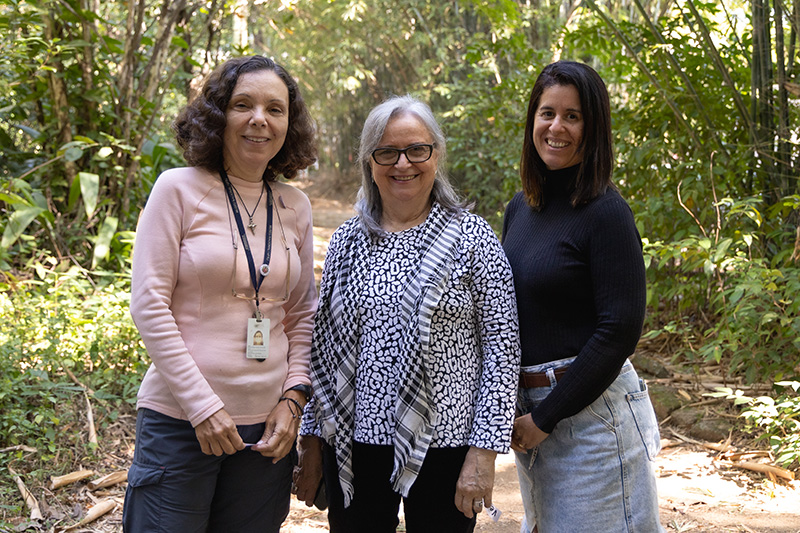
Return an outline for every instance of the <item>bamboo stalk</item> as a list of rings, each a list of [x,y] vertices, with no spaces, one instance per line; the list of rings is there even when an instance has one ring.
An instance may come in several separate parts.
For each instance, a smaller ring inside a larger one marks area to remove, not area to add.
[[[668,49],[666,40],[659,29],[645,10],[640,0],[634,0],[634,2],[657,41],[663,46],[662,50],[668,61],[685,85],[689,95],[695,103],[701,116],[707,127],[709,133],[712,137],[720,150],[730,159],[730,154],[718,135],[717,129],[714,125],[693,84],[673,54]]]
[[[124,470],[111,473],[101,477],[88,483],[87,487],[91,490],[95,490],[100,488],[104,488],[110,486],[127,481],[128,470]]]
[[[733,461],[728,464],[736,467],[762,473],[769,474],[791,481],[794,480],[794,473],[786,469],[772,465],[760,463],[746,462],[737,462]]]
[[[87,412],[87,416],[88,434],[89,442],[94,444],[98,444],[96,429],[94,421],[92,406],[88,396],[89,395],[84,392],[86,402]]]
[[[717,70],[721,75],[726,85],[730,88],[736,109],[747,126],[751,136],[754,140],[757,139],[753,122],[737,88],[715,45],[708,29],[693,0],[687,0],[686,5],[688,6],[696,20],[702,36],[713,63]]]
[[[94,470],[78,470],[65,475],[59,476],[51,477],[50,489],[53,490],[61,487],[81,480],[94,475]]]
[[[38,502],[31,492],[27,488],[21,478],[13,469],[9,467],[9,471],[12,475],[15,482],[26,505],[30,511],[30,520],[39,520],[43,519],[43,515],[39,506]]]
[[[776,155],[778,171],[776,178],[777,184],[780,188],[779,195],[783,196],[789,193],[788,179],[791,171],[791,161],[789,141],[789,117],[788,96],[785,84],[787,80],[785,62],[785,48],[783,24],[783,13],[781,0],[773,0],[775,28],[777,90],[778,94],[777,110],[778,122],[778,147]]]
[[[77,523],[63,529],[63,531],[67,531],[72,530],[94,521],[104,515],[113,510],[116,506],[116,503],[113,499],[109,498],[101,501],[89,509],[85,517]]]
[[[30,453],[34,453],[38,451],[37,449],[24,445],[16,445],[0,449],[0,453],[4,453],[12,451],[22,451]]]

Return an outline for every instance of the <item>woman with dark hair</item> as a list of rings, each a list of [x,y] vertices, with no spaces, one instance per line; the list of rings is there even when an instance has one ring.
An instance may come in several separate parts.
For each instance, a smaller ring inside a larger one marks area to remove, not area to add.
[[[355,217],[338,228],[331,239],[324,266],[312,345],[312,382],[315,394],[305,413],[300,442],[300,467],[296,481],[298,499],[311,505],[323,470],[329,505],[328,519],[332,533],[394,533],[402,499],[407,532],[459,533],[473,531],[476,515],[492,503],[495,454],[508,452],[512,426],[519,353],[518,330],[511,272],[497,237],[483,219],[467,211],[447,179],[445,168],[446,139],[429,106],[407,95],[389,99],[372,110],[363,126],[358,159],[363,177]]]
[[[513,269],[521,330],[522,362],[516,419],[512,438],[525,511],[522,532],[661,532],[653,462],[660,447],[658,427],[646,387],[628,360],[639,340],[645,312],[645,272],[640,239],[631,210],[611,181],[613,155],[608,91],[599,75],[586,64],[562,60],[546,67],[536,81],[530,97],[521,162],[522,191],[506,207],[502,243]]]
[[[313,316],[316,308],[311,210],[307,197],[296,188],[276,180],[280,174],[289,179],[315,161],[314,128],[296,83],[279,64],[258,55],[227,60],[212,73],[199,96],[187,105],[173,126],[189,167],[172,169],[159,176],[140,218],[133,257],[131,312],[152,361],[139,391],[135,455],[129,472],[122,524],[125,532],[278,532],[289,511],[292,467],[288,454],[293,448],[303,407],[310,397],[309,359]]]

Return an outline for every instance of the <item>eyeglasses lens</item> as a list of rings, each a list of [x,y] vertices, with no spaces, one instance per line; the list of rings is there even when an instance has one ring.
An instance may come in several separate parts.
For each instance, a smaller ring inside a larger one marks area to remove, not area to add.
[[[429,144],[420,144],[414,145],[404,149],[382,148],[375,150],[372,155],[375,162],[381,165],[395,165],[399,159],[400,154],[404,154],[410,163],[419,163],[427,161],[432,155],[433,146]]]

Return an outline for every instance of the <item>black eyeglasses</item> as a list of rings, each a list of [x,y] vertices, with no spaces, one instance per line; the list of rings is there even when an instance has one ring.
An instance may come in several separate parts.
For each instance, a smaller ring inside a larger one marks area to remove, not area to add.
[[[421,163],[430,159],[432,155],[434,144],[414,144],[404,149],[388,148],[378,148],[372,152],[372,158],[378,164],[384,166],[390,166],[396,164],[399,160],[400,155],[404,154],[410,163]]]

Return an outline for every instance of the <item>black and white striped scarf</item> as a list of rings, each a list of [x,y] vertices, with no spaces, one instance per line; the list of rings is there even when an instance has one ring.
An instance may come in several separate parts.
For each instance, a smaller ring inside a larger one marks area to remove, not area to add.
[[[359,346],[360,329],[359,304],[368,275],[370,238],[356,220],[351,220],[335,257],[326,258],[326,269],[333,268],[332,275],[320,286],[320,299],[314,327],[311,359],[312,381],[314,385],[314,418],[321,435],[336,451],[340,480],[347,508],[353,496],[352,447],[355,419],[355,378]],[[455,251],[461,236],[460,224],[461,212],[448,212],[435,203],[428,217],[419,248],[421,258],[417,274],[412,277],[401,299],[401,323],[406,323],[399,360],[404,366],[399,372],[401,385],[396,406],[396,430],[394,440],[394,465],[391,481],[395,490],[405,497],[418,474],[430,444],[437,414],[430,402],[431,385],[428,381],[430,331],[431,319],[446,287],[453,267]]]

